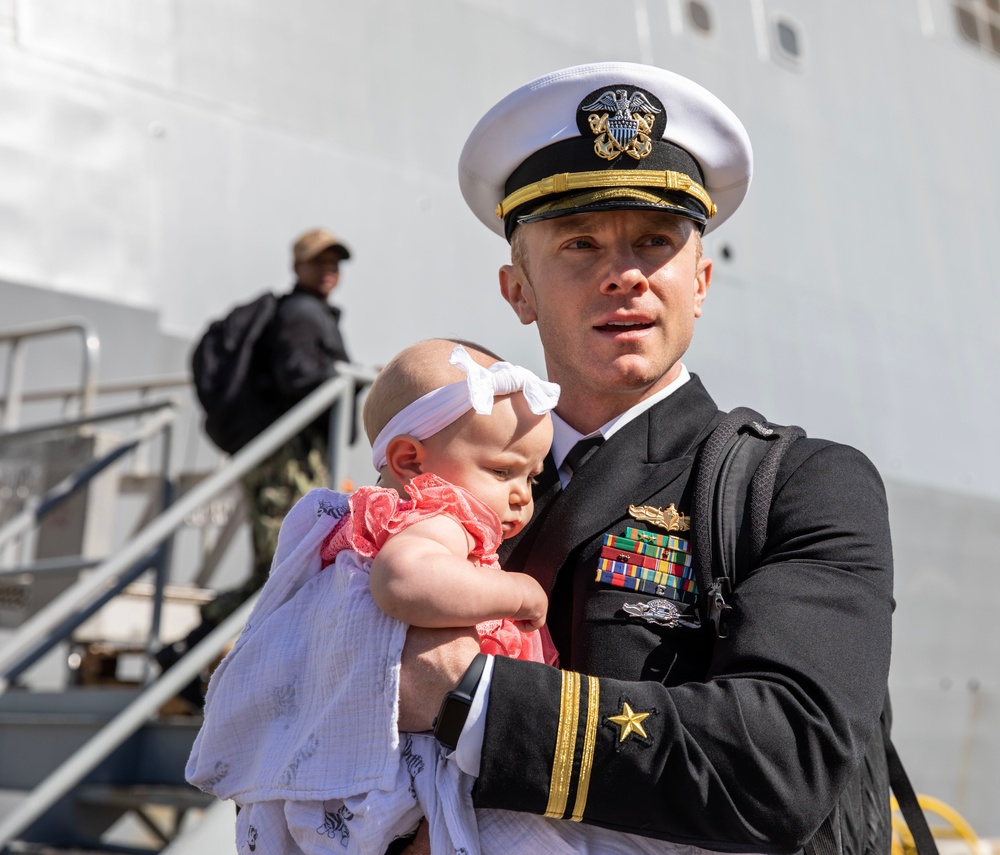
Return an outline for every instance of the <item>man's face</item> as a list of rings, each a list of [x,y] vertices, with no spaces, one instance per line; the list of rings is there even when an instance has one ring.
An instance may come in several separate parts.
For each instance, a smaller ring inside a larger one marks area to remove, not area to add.
[[[294,266],[299,285],[304,289],[327,299],[337,285],[339,280],[339,265],[342,260],[340,252],[334,247],[329,247],[321,252],[309,261],[297,262]]]
[[[563,387],[558,412],[579,430],[592,430],[672,382],[680,372],[679,362],[690,343],[711,278],[711,261],[700,257],[700,238],[692,220],[659,212],[626,210],[582,214],[522,225],[516,262],[500,270],[501,291],[524,324],[537,323],[550,379]]]

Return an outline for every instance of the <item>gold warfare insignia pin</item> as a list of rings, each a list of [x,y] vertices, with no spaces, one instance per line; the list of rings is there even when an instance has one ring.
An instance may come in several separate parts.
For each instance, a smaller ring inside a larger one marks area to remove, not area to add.
[[[623,701],[622,710],[621,714],[614,716],[609,716],[607,720],[621,727],[620,733],[619,742],[623,742],[630,734],[635,733],[644,738],[648,738],[648,735],[641,723],[651,714],[648,712],[637,713],[633,711],[629,703]]]
[[[614,160],[624,153],[638,161],[646,157],[653,151],[654,125],[657,115],[664,111],[652,103],[651,96],[638,89],[631,90],[623,87],[603,91],[597,90],[581,102],[579,110],[587,114],[587,123],[595,138],[594,149],[596,154],[606,160]]]
[[[649,506],[643,506],[637,507],[633,505],[629,505],[629,514],[638,521],[644,521],[669,532],[674,531],[686,531],[690,529],[690,517],[679,512],[671,502],[666,509],[662,509]]]

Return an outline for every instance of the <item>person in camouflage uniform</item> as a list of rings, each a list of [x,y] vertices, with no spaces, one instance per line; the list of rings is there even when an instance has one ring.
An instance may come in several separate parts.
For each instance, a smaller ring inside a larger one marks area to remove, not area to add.
[[[328,438],[324,431],[314,427],[294,437],[243,478],[242,487],[244,505],[247,509],[252,538],[254,561],[251,575],[238,587],[222,592],[213,600],[202,607],[202,619],[216,625],[226,618],[240,605],[262,587],[268,577],[282,521],[298,500],[312,489],[329,486],[328,451]]]
[[[255,352],[251,370],[260,373],[260,386],[277,419],[336,373],[336,363],[350,361],[339,328],[340,310],[327,302],[339,282],[339,264],[352,256],[344,242],[325,229],[314,229],[301,234],[292,246],[293,270],[297,279],[292,290],[280,298],[274,319]],[[163,647],[155,657],[164,672],[260,588],[269,575],[281,522],[297,501],[313,488],[329,486],[328,455],[329,420],[324,414],[245,476],[242,483],[245,506],[251,527],[254,558],[250,576],[237,587],[224,591],[201,608],[201,622],[183,639]],[[197,680],[180,693],[183,698],[199,708],[203,702],[203,686]]]

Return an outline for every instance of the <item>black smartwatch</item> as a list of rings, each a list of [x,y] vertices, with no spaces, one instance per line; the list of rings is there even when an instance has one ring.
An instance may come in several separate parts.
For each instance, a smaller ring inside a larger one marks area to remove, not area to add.
[[[445,695],[433,726],[433,732],[436,739],[447,749],[454,750],[464,727],[470,711],[474,694],[479,683],[487,660],[486,654],[478,653],[473,660],[457,687]]]

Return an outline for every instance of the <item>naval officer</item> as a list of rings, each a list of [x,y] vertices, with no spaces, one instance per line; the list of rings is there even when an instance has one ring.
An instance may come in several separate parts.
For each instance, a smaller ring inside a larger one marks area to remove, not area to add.
[[[559,667],[480,655],[471,637],[439,631],[409,631],[400,692],[400,729],[436,728],[462,768],[476,776],[475,806],[524,811],[730,852],[795,852],[823,826],[846,852],[875,835],[874,851],[888,851],[887,791],[875,792],[867,809],[838,800],[857,797],[862,767],[880,752],[879,722],[889,667],[892,601],[891,549],[883,484],[871,463],[856,449],[812,437],[795,441],[777,470],[764,549],[752,567],[741,567],[729,637],[717,638],[692,616],[690,521],[696,455],[722,415],[699,378],[683,362],[711,285],[712,261],[702,253],[702,237],[734,214],[751,183],[752,150],[742,123],[720,100],[697,84],[662,69],[626,63],[599,63],[560,70],[521,87],[494,106],[470,133],[459,166],[462,194],[479,220],[511,244],[511,263],[500,268],[500,291],[521,323],[537,325],[549,377],[562,388],[551,455],[536,491],[535,520],[503,558],[505,569],[532,573],[550,593],[548,623],[561,657]],[[645,542],[676,572],[676,586],[628,587],[602,547],[635,551],[624,565],[640,564]],[[665,624],[654,619],[665,610],[681,617]],[[860,812],[874,832],[852,826]],[[647,520],[660,512],[660,528]]]

